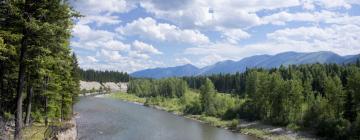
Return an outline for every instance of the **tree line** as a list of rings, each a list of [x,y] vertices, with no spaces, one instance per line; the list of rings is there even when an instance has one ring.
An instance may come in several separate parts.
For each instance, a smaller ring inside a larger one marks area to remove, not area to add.
[[[76,100],[79,90],[79,69],[77,60],[75,54],[71,52],[69,45],[70,44],[71,30],[73,23],[72,18],[79,16],[69,5],[66,1],[60,0],[1,0],[0,3],[0,115],[10,117],[6,119],[15,118],[15,127],[14,140],[22,139],[22,130],[24,125],[29,126],[34,121],[44,122],[46,126],[47,124],[61,120],[65,120],[72,117],[72,107]]]
[[[80,79],[84,81],[89,81],[106,82],[117,82],[115,83],[122,82],[128,82],[130,78],[130,77],[126,72],[110,71],[103,71],[91,70],[93,69],[86,70],[80,69]]]
[[[175,78],[169,78],[167,79],[154,80],[150,79],[141,79],[131,80],[128,85],[128,93],[131,93],[136,95],[140,97],[154,97],[159,96],[172,98],[177,97],[181,97],[185,94],[187,87],[187,86],[186,82],[181,79]]]
[[[267,69],[248,69],[244,73],[228,74],[221,74],[206,76],[175,78],[155,80],[142,80],[130,81],[129,89],[129,93],[145,97],[151,97],[158,96],[168,98],[179,98],[184,106],[183,112],[189,114],[201,114],[218,117],[224,119],[229,119],[240,118],[250,120],[260,120],[267,123],[298,129],[304,128],[313,130],[320,136],[332,139],[360,139],[360,63],[355,64],[344,65],[330,64],[314,64],[283,66],[279,68]],[[186,92],[190,88],[199,92],[199,95],[190,95]],[[177,94],[171,91],[177,91],[182,94]]]

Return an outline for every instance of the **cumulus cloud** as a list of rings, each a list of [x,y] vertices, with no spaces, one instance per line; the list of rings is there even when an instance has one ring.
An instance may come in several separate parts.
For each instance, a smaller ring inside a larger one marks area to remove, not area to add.
[[[217,62],[222,61],[227,59],[219,55],[215,54],[210,54],[208,55],[207,55],[201,58],[200,59],[196,64],[197,66],[202,67],[211,65],[216,63]]]
[[[189,58],[182,57],[180,58],[176,58],[175,61],[177,65],[191,64],[192,64],[191,60],[187,59]]]
[[[92,0],[72,0],[70,1],[75,9],[79,11],[84,14],[90,14],[109,13],[122,13],[127,12],[134,8],[135,8],[136,5],[130,1],[124,0],[108,0],[104,1]]]
[[[118,51],[113,51],[102,49],[96,53],[96,55],[98,58],[102,58],[104,61],[113,62],[120,61],[124,58],[121,54],[120,55]]]
[[[356,44],[360,44],[358,34],[360,34],[360,16],[353,12],[354,4],[360,4],[359,0],[273,0],[269,1],[261,0],[218,0],[214,1],[204,0],[184,0],[180,1],[158,0],[108,0],[104,1],[88,0],[71,0],[72,5],[86,17],[78,19],[72,31],[73,37],[70,45],[74,48],[87,51],[79,56],[79,62],[83,68],[89,67],[101,69],[108,69],[130,71],[139,70],[139,69],[190,63],[199,66],[205,66],[223,60],[237,60],[249,56],[261,54],[274,54],[287,51],[309,52],[329,50],[343,55],[360,53],[360,49]],[[182,47],[167,51],[158,50],[157,46],[173,43]],[[147,14],[135,15],[129,11],[137,8],[144,9]],[[156,61],[155,59],[167,58],[175,54],[175,59],[167,61]],[[122,15],[130,14],[132,21],[121,19]],[[276,27],[272,25],[281,25]]]
[[[313,48],[312,50],[324,50],[333,51],[340,54],[345,55],[349,54],[360,53],[360,48],[358,45],[360,42],[360,37],[357,35],[360,34],[360,26],[351,24],[346,25],[333,25],[329,27],[323,27],[325,28],[317,27],[302,27],[290,29],[289,28],[275,31],[275,32],[267,34],[267,36],[269,39],[279,43],[287,44],[288,43],[295,42],[304,43]]]
[[[107,70],[113,70],[120,71],[118,70],[129,72],[133,72],[139,70],[141,70],[147,68],[152,68],[161,66],[165,66],[164,65],[163,63],[159,61],[147,60],[148,61],[140,60],[136,60],[130,59],[126,61],[116,62],[111,62],[93,63],[85,62],[81,63],[79,62],[82,68],[87,69]]]
[[[135,40],[132,45],[133,45],[133,48],[132,49],[137,52],[139,53],[148,54],[163,54],[152,46],[153,45],[147,44],[146,43],[136,40]]]
[[[351,4],[350,3],[348,3],[352,1],[342,0],[314,0],[311,2],[315,4],[323,7],[329,9],[342,7],[347,9],[351,8]]]
[[[147,18],[140,18],[132,22],[118,28],[116,30],[123,35],[137,35],[143,38],[147,38],[155,40],[166,41],[171,41],[187,43],[196,44],[201,44],[208,43],[209,39],[203,34],[200,31],[196,30],[191,30],[185,29],[183,30],[174,25],[169,24],[165,23],[159,23],[154,19],[150,17],[145,17]]]
[[[150,57],[150,55],[161,54],[163,53],[161,52],[152,46],[153,45],[147,44],[146,43],[136,40],[132,43],[132,47],[131,51],[132,50],[129,54],[130,56],[134,58],[149,59]]]
[[[122,0],[106,0],[102,1],[96,0],[71,0],[70,2],[74,8],[78,11],[84,16],[86,16],[79,19],[79,23],[84,24],[94,23],[99,26],[101,26],[107,24],[118,24],[122,21],[116,16],[112,15],[112,14],[117,13],[124,13],[128,12],[133,9],[136,8],[136,4],[134,1]]]
[[[235,44],[239,43],[240,40],[249,38],[251,36],[250,34],[246,32],[241,29],[221,29],[220,31],[222,32],[223,36],[226,40],[226,42],[233,43],[231,44]]]
[[[76,24],[72,31],[72,34],[75,40],[70,43],[74,47],[86,49],[90,50],[94,50],[97,48],[105,48],[113,50],[122,51],[128,51],[130,47],[129,45],[123,43],[119,40],[119,36],[115,33],[104,30],[96,30],[91,28],[87,25],[80,24]]]
[[[281,8],[295,6],[301,3],[297,0],[274,0],[270,1],[254,0],[250,2],[245,0],[219,0],[215,1],[197,0],[187,0],[186,2],[178,4],[177,8],[172,9],[170,8],[161,8],[164,3],[170,3],[165,0],[148,0],[141,2],[141,6],[147,10],[148,12],[153,13],[156,17],[171,21],[180,25],[187,26],[211,27],[215,26],[230,27],[245,27],[257,25],[260,23],[259,17],[254,13],[260,10]]]
[[[342,16],[339,14],[334,12],[323,10],[325,11],[317,12],[305,12],[291,13],[284,11],[267,16],[263,17],[262,20],[263,24],[269,24],[267,23],[278,25],[286,25],[286,22],[297,21],[316,22],[325,22],[330,19],[336,18]]]
[[[289,51],[304,52],[327,51],[331,51],[337,53],[341,55],[345,55],[360,54],[360,46],[357,45],[360,44],[360,37],[357,35],[360,34],[360,26],[352,24],[349,25],[334,25],[327,27],[304,27],[292,28],[280,29],[273,32],[267,34],[267,40],[263,42],[240,46],[226,43],[215,43],[210,46],[194,47],[188,48],[185,50],[185,54],[205,57],[206,56],[215,54],[221,56],[216,59],[211,60],[222,60],[221,58],[225,59],[238,60],[245,57],[261,54],[275,54]]]
[[[121,23],[121,21],[118,16],[110,16],[112,15],[108,16],[94,15],[89,15],[84,17],[83,17],[79,20],[78,24],[87,24],[94,23],[98,26],[101,26],[107,24],[117,24]]]

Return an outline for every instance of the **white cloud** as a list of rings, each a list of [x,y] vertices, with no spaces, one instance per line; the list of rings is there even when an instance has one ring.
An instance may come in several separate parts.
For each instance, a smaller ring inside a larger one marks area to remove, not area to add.
[[[263,42],[257,43],[241,46],[236,45],[227,43],[215,43],[209,46],[205,46],[197,47],[187,48],[184,53],[190,55],[197,56],[201,56],[205,58],[209,59],[209,62],[214,62],[218,60],[238,60],[245,57],[262,54],[275,54],[289,51],[304,52],[327,51],[331,51],[341,55],[351,55],[360,53],[360,46],[357,45],[360,44],[360,26],[352,24],[347,25],[334,25],[327,27],[322,28],[318,27],[307,27],[291,28],[281,29],[271,33],[267,33],[267,38],[269,39]],[[214,59],[206,58],[210,55],[214,55],[214,54],[219,56],[218,59]],[[197,63],[197,65],[204,65],[207,63]]]
[[[72,34],[76,40],[77,41],[72,41],[71,44],[73,47],[82,48],[84,49],[93,50],[97,48],[106,48],[112,50],[120,51],[124,51],[125,52],[129,50],[130,46],[127,44],[125,44],[119,40],[120,37],[115,33],[103,30],[96,30],[92,29],[87,25],[80,24],[76,24],[72,31]]]
[[[186,29],[182,30],[176,26],[165,23],[158,23],[155,19],[148,17],[146,18],[140,18],[132,22],[120,27],[116,29],[119,32],[123,35],[137,35],[143,38],[147,38],[155,40],[166,41],[171,41],[188,43],[195,44],[201,44],[208,43],[209,39],[203,34],[199,31],[195,30],[190,30]]]
[[[185,49],[184,53],[189,55],[200,56],[214,55],[215,54],[225,59],[229,59],[233,60],[242,58],[245,55],[249,55],[254,54],[250,51],[246,51],[248,50],[243,47],[240,47],[236,45],[227,43],[219,42],[221,43],[214,43],[208,46],[205,46],[193,47]]]
[[[98,26],[101,26],[105,24],[117,24],[121,23],[121,21],[118,16],[113,16],[109,15],[107,16],[101,15],[103,16],[99,15],[88,15],[90,16],[81,17],[78,23],[79,24],[87,24],[94,23]]]
[[[215,54],[210,54],[208,55],[207,55],[201,58],[196,64],[197,66],[202,67],[211,65],[216,63],[217,62],[226,60],[225,58],[219,55]]]
[[[103,1],[95,0],[71,0],[70,2],[75,9],[81,13],[84,17],[80,18],[79,21],[80,24],[85,24],[94,23],[98,26],[101,26],[107,24],[118,24],[122,21],[116,16],[112,15],[112,14],[117,13],[124,13],[128,12],[133,9],[137,7],[135,1],[123,0],[101,0]]]
[[[347,25],[333,25],[329,27],[319,28],[321,27],[302,27],[291,29],[284,29],[276,31],[272,33],[267,34],[268,38],[273,41],[281,44],[298,43],[307,44],[308,47],[312,47],[313,51],[323,50],[332,51],[344,55],[358,53],[360,53],[360,47],[357,45],[360,44],[360,37],[358,36],[360,33],[360,26],[356,25],[349,24]],[[294,50],[298,50],[295,47]]]
[[[161,52],[152,46],[153,45],[147,44],[146,43],[136,40],[132,43],[132,45],[131,52],[129,52],[129,56],[134,58],[141,59],[148,59],[151,57],[148,55],[162,54],[162,52]]]
[[[239,42],[240,40],[249,38],[250,37],[252,36],[250,34],[246,32],[241,29],[222,29],[219,31],[221,31],[227,42],[234,44],[240,43]]]
[[[79,61],[79,65],[80,64],[82,68],[87,69],[106,70],[119,70],[128,72],[132,72],[143,69],[164,66],[164,63],[163,63],[159,61],[150,60],[134,59],[124,57],[123,60],[115,61],[108,61],[96,62],[86,61],[88,60],[83,61]],[[82,60],[80,56],[78,60]]]
[[[351,8],[351,5],[345,0],[314,0],[314,4],[315,3],[319,5],[324,7],[325,8],[331,9],[332,8],[336,8],[343,7],[347,9]]]
[[[311,1],[313,0],[304,0],[302,1],[303,7],[304,9],[309,10],[314,10],[315,8],[315,6],[313,2]]]
[[[98,61],[95,57],[91,56],[86,56],[86,59],[91,62],[98,62]]]
[[[183,57],[181,58],[176,58],[175,61],[177,65],[191,64],[192,62],[187,58]]]
[[[139,53],[146,54],[161,54],[163,53],[159,51],[152,46],[153,45],[147,44],[146,43],[136,40],[135,40],[132,45],[133,46],[132,49],[137,52]]]
[[[113,33],[108,31],[102,30],[94,30],[89,27],[91,26],[80,24],[76,24],[73,29],[72,31],[72,35],[75,37],[78,37],[80,41],[86,41],[99,40],[106,41],[110,40],[115,37],[116,34]]]
[[[298,21],[317,22],[325,22],[326,20],[336,18],[340,16],[340,14],[324,10],[320,12],[312,12],[314,13],[307,12],[291,13],[284,11],[267,16],[263,17],[262,20],[263,24],[267,24],[269,23],[277,25],[286,25],[286,22],[294,21]]]
[[[75,8],[77,10],[83,14],[90,15],[96,15],[104,13],[122,13],[127,12],[136,7],[135,3],[130,1],[124,0],[105,0],[101,1],[97,0],[71,0],[70,2]]]
[[[176,58],[174,64],[186,64],[190,63],[199,66],[204,66],[223,60],[237,60],[249,56],[261,54],[274,54],[287,51],[309,52],[318,51],[332,51],[343,55],[359,53],[360,16],[348,11],[355,4],[360,4],[359,0],[251,0],[218,0],[214,1],[204,0],[184,0],[180,1],[158,0],[108,0],[104,1],[90,0],[71,0],[75,8],[86,16],[78,20],[73,30],[73,39],[71,47],[87,49],[84,56],[79,56],[79,62],[83,68],[89,67],[99,69],[106,69],[132,71],[147,68],[173,65],[154,60],[168,57],[174,54]],[[148,17],[138,16],[136,20],[124,23],[119,15],[125,14],[139,6],[144,8]],[[182,52],[164,51],[172,54],[164,54],[153,45],[164,43],[179,43],[185,47],[179,49],[175,51],[186,49]],[[267,29],[261,34],[267,34],[265,39],[258,37],[258,29],[262,31],[263,27]],[[270,29],[268,24],[281,25]],[[144,42],[149,40],[156,42],[152,45]],[[91,52],[97,55],[90,56]],[[114,27],[118,27],[114,32]],[[247,42],[242,43],[243,39]]]
[[[114,62],[123,60],[125,58],[117,51],[113,51],[102,49],[96,53],[96,55],[98,58],[102,58],[105,61],[110,62]]]
[[[353,16],[345,15],[343,16],[334,18],[328,19],[324,22],[331,24],[336,24],[345,25],[354,24],[360,26],[360,16]]]
[[[145,8],[148,12],[153,13],[156,17],[171,21],[180,25],[185,26],[195,26],[211,28],[215,26],[237,28],[241,27],[242,28],[256,25],[260,24],[259,18],[255,12],[266,9],[271,9],[282,8],[300,5],[300,2],[297,0],[270,0],[272,1],[254,0],[250,1],[244,0],[218,0],[214,1],[200,0],[188,0],[182,3],[178,3],[176,8],[162,8],[165,3],[170,3],[166,0],[149,0],[147,1],[142,1],[141,6]],[[211,8],[214,12],[210,12]]]

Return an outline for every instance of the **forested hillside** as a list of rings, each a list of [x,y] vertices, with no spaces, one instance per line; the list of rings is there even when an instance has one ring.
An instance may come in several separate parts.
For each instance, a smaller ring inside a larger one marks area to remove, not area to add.
[[[228,60],[218,62],[212,65],[206,66],[202,68],[198,68],[190,64],[172,67],[159,68],[149,69],[142,70],[131,73],[131,76],[141,78],[154,78],[158,79],[160,78],[175,77],[192,76],[196,76],[218,74],[222,73],[223,74],[229,73],[230,74],[234,74],[237,72],[243,72],[250,68],[265,68],[263,69],[279,68],[281,65],[286,66],[290,65],[311,64],[319,63],[322,64],[344,64],[355,63],[358,58],[359,60],[360,55],[353,55],[341,56],[335,53],[329,51],[309,52],[293,52],[285,52],[274,55],[256,55],[244,58],[238,61]]]
[[[356,64],[343,65],[331,64],[317,64],[293,65],[286,67],[275,68],[267,70],[263,69],[248,69],[243,73],[193,77],[175,78],[155,80],[132,80],[129,84],[128,93],[143,97],[147,97],[145,104],[151,104],[160,105],[169,102],[173,105],[177,105],[176,110],[188,114],[201,114],[220,118],[225,120],[239,118],[250,120],[258,120],[275,125],[282,126],[286,126],[293,129],[308,129],[316,132],[317,135],[331,139],[360,139],[360,63],[358,60]],[[192,92],[186,92],[190,89],[196,91],[200,91],[199,95]]]
[[[90,69],[88,70],[84,70],[80,69],[80,80],[85,81],[89,81],[106,82],[128,82],[130,78],[130,77],[126,72],[110,71],[98,71]]]
[[[32,122],[43,122],[47,125],[60,120],[65,120],[72,117],[72,109],[79,91],[79,68],[75,54],[71,53],[70,46],[71,29],[73,24],[72,18],[79,16],[69,7],[68,3],[61,0],[38,1],[26,0],[2,0],[0,3],[0,115],[10,120],[15,119],[15,140],[22,139],[22,131],[25,126],[31,125]]]

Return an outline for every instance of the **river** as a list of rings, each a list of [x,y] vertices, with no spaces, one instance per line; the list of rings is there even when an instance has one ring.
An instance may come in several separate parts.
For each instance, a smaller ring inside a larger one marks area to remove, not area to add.
[[[75,111],[79,113],[76,119],[78,134],[78,138],[81,140],[255,140],[256,138],[249,136],[236,133],[223,129],[214,127],[189,119],[163,111],[128,102],[108,98],[94,97],[82,97],[79,102],[75,106]]]

